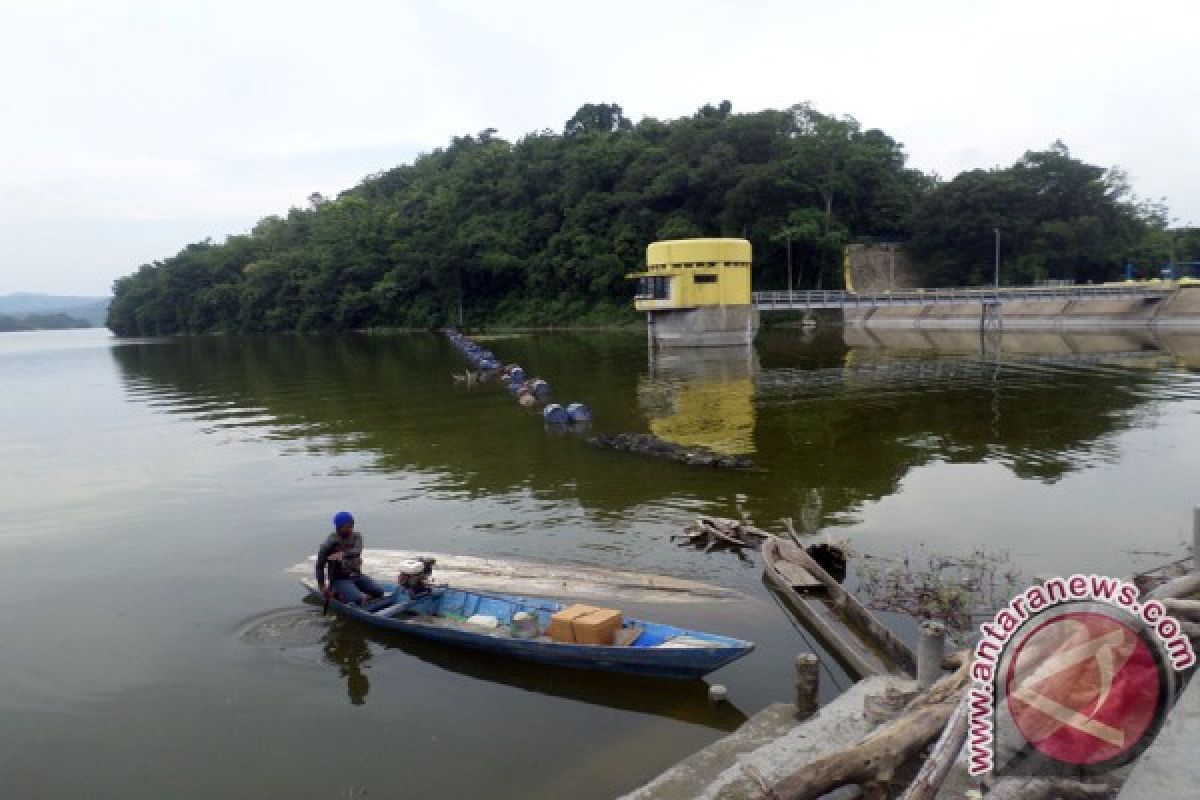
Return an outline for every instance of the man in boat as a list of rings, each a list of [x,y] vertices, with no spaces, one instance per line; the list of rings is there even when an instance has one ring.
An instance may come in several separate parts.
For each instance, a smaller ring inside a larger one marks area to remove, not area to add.
[[[354,531],[355,521],[350,512],[340,511],[333,518],[334,532],[330,534],[318,550],[316,565],[316,578],[318,586],[324,595],[333,595],[343,602],[364,606],[383,596],[384,590],[371,578],[361,573],[363,544],[362,535]]]

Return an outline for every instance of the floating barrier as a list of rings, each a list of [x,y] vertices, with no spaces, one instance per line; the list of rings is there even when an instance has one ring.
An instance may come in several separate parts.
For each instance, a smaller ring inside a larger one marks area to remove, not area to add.
[[[746,457],[721,454],[701,446],[686,447],[663,440],[651,434],[620,433],[613,435],[595,435],[588,440],[593,446],[621,451],[632,452],[694,466],[743,469],[753,467],[753,461]]]
[[[500,368],[501,364],[492,352],[478,345],[456,330],[447,330],[445,333],[452,343],[476,369],[485,372],[491,372]]]
[[[572,403],[566,408],[556,403],[547,403],[551,393],[551,384],[540,377],[529,378],[526,369],[518,364],[503,365],[493,352],[479,345],[457,330],[447,328],[444,333],[455,347],[482,375],[482,379],[497,375],[499,379],[514,396],[521,407],[532,407],[545,403],[542,411],[543,419],[548,428],[568,429],[579,432],[587,428],[592,418],[591,410],[584,403]]]
[[[571,403],[566,407],[566,411],[571,422],[576,423],[585,423],[591,421],[591,411],[584,403]]]

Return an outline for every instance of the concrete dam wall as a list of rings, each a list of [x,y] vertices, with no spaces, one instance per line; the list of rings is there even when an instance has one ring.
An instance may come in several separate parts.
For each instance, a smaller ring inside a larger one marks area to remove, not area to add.
[[[1126,327],[1192,328],[1200,330],[1200,285],[1183,285],[1166,297],[1130,298],[1083,298],[1072,300],[1003,303],[1001,315],[1003,329],[1052,330],[1056,329]],[[846,324],[885,328],[953,329],[979,329],[983,323],[983,307],[979,302],[952,305],[889,307],[846,309],[843,319]]]

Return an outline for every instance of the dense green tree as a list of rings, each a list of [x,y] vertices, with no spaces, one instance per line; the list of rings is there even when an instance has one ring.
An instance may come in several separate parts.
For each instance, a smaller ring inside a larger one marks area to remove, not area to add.
[[[1026,284],[1049,278],[1087,282],[1115,279],[1164,223],[1153,207],[1135,202],[1123,173],[1090,165],[1072,157],[1065,145],[1058,141],[1046,151],[1029,152],[1011,168],[969,171],[927,193],[918,207],[914,224],[914,250],[928,285],[967,285],[991,283],[994,279],[996,238],[1000,240],[1002,284]]]
[[[78,318],[59,312],[48,312],[46,313],[33,313],[22,315],[0,314],[0,332],[26,331],[33,330],[54,330],[92,327],[91,323],[86,320]]]
[[[368,178],[333,199],[313,192],[305,208],[263,218],[249,234],[193,244],[116,282],[107,324],[120,335],[300,331],[500,323],[534,325],[633,320],[631,283],[623,276],[642,267],[645,245],[659,238],[726,236],[748,237],[755,250],[755,286],[784,288],[790,243],[795,287],[840,287],[843,245],[856,239],[912,240],[931,286],[983,283],[990,274],[995,228],[1001,229],[1006,283],[1056,276],[1087,280],[1115,277],[1128,261],[1148,264],[1175,249],[1182,256],[1196,239],[1167,233],[1165,209],[1134,202],[1122,174],[1074,160],[1063,145],[1027,155],[1012,168],[968,172],[945,184],[908,167],[902,146],[882,131],[862,128],[854,118],[825,115],[808,105],[739,115],[724,101],[680,119],[630,121],[617,104],[584,104],[566,124],[563,134],[536,131],[511,144],[489,128]]]
[[[610,133],[632,129],[632,122],[624,116],[621,106],[614,104],[588,104],[582,106],[564,126],[564,135],[574,135],[584,133]]]

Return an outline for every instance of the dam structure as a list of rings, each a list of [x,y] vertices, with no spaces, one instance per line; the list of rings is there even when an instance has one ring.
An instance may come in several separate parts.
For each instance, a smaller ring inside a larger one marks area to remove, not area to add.
[[[757,334],[760,315],[752,299],[751,278],[752,247],[747,239],[701,238],[653,242],[646,248],[646,271],[627,275],[638,282],[634,308],[646,313],[648,340],[652,347],[710,347],[749,346]]]
[[[995,262],[997,284],[971,287],[943,288],[920,288],[921,271],[902,242],[848,244],[843,251],[843,291],[755,291],[753,300],[760,313],[835,311],[846,326],[880,329],[973,330],[996,332],[1003,330],[1047,331],[1127,328],[1200,329],[1200,282],[1186,277],[1175,281],[1176,271],[1164,272],[1162,280],[1127,280],[1085,285],[1062,280],[1031,286],[999,286],[1000,262]]]
[[[895,291],[766,291],[753,293],[755,307],[761,312],[840,310],[844,324],[878,327],[1006,329],[1036,329],[1163,326],[1200,327],[1200,283],[1156,281],[1107,284],[1037,287],[904,289]]]
[[[914,278],[908,259],[891,248],[886,269],[871,263],[879,255],[865,248],[846,248],[845,290],[795,290],[753,291],[751,274],[752,248],[747,239],[701,238],[653,242],[646,248],[646,271],[626,275],[639,282],[634,300],[636,309],[646,314],[648,341],[655,348],[750,345],[758,330],[761,313],[836,311],[845,326],[879,328],[977,330],[983,331],[1142,328],[1200,330],[1200,281],[1191,279],[1134,281],[1082,285],[1063,282],[1036,286],[933,288],[899,288],[896,283]],[[873,288],[853,289],[864,283]]]

